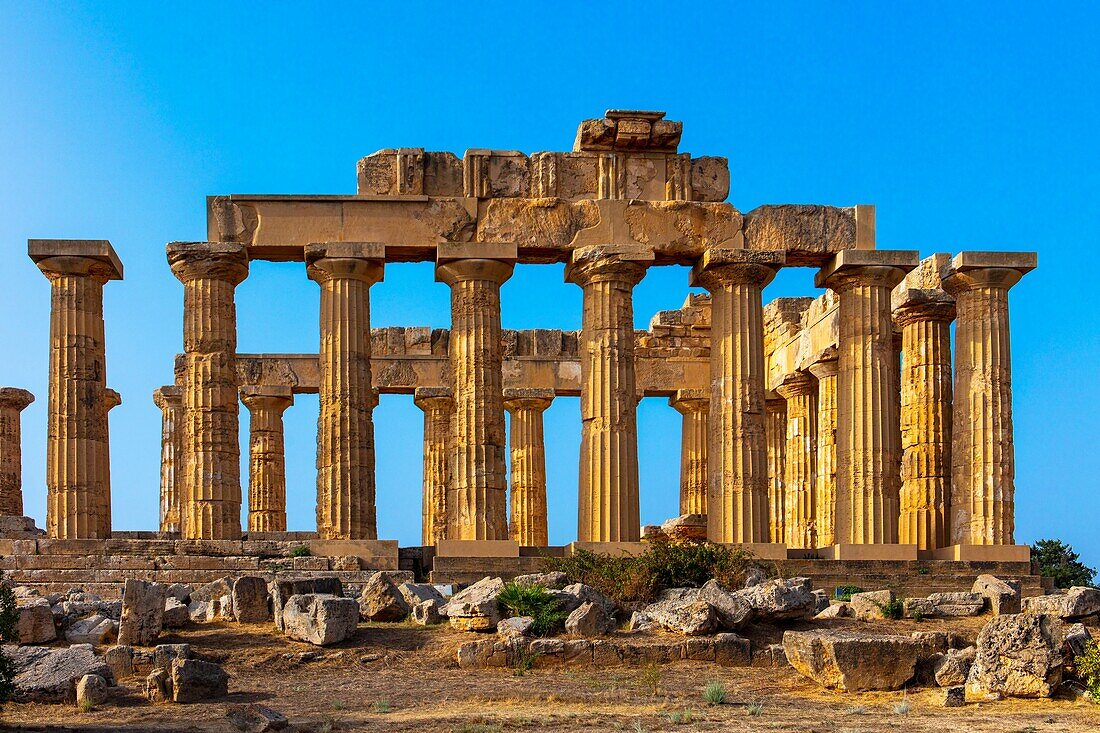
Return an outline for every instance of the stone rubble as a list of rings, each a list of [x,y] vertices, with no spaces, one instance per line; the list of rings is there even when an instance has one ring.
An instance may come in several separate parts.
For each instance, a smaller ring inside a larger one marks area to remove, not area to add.
[[[308,593],[289,597],[282,611],[283,632],[289,638],[321,646],[325,646],[338,643],[354,636],[360,615],[359,606],[355,599],[339,597],[333,595]]]

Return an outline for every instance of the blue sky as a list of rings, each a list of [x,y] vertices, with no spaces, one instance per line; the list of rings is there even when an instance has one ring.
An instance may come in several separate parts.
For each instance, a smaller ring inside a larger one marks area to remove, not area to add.
[[[109,238],[126,264],[126,281],[107,285],[105,297],[109,383],[125,400],[111,415],[115,528],[154,529],[157,521],[160,418],[150,392],[172,379],[172,356],[181,349],[182,288],[166,267],[165,242],[205,238],[205,195],[219,193],[353,193],[356,159],[380,148],[569,150],[577,123],[610,107],[660,109],[685,123],[681,151],[729,156],[732,204],[745,211],[763,203],[877,204],[878,246],[922,251],[1038,250],[1041,263],[1011,293],[1016,430],[1017,541],[1056,536],[1071,542],[1093,566],[1100,565],[1096,510],[1100,487],[1100,343],[1094,323],[1100,188],[1100,12],[1085,2],[1043,7],[1019,3],[810,5],[658,4],[403,4],[399,10],[355,4],[256,4],[16,3],[0,0],[0,345],[0,384],[28,388],[39,398],[24,414],[24,490],[27,512],[43,523],[49,287],[25,254],[28,237]],[[256,263],[238,291],[240,352],[308,352],[317,350],[318,291],[299,264]],[[421,415],[408,396],[384,396],[376,413],[380,535],[410,544],[419,542]],[[643,522],[655,522],[677,513],[679,416],[662,400],[644,400],[639,410]],[[580,328],[580,288],[562,282],[561,266],[521,266],[502,291],[505,328]],[[387,266],[385,282],[372,288],[373,325],[449,325],[448,293],[427,264]],[[575,537],[578,400],[559,399],[546,415],[552,543]],[[286,414],[290,527],[313,529],[316,398],[302,395]],[[655,311],[679,307],[688,291],[686,269],[654,267],[635,291],[636,323],[643,328]],[[814,293],[811,269],[783,271],[764,298]]]

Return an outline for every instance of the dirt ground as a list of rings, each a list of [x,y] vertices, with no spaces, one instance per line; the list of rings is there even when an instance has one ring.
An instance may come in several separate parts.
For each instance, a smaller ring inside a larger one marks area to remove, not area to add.
[[[233,731],[224,716],[229,703],[260,702],[284,713],[301,732],[378,731],[429,733],[503,733],[513,731],[745,731],[849,733],[903,729],[905,733],[993,731],[997,733],[1092,733],[1100,730],[1100,705],[1064,700],[1006,701],[943,709],[941,689],[856,694],[825,691],[789,668],[724,668],[704,663],[684,662],[655,667],[533,669],[520,675],[509,669],[458,670],[455,660],[455,648],[473,635],[402,624],[362,625],[353,640],[322,650],[316,659],[303,660],[302,655],[318,652],[315,647],[286,640],[269,627],[226,624],[196,626],[161,638],[162,643],[188,642],[201,657],[222,662],[231,676],[229,698],[206,704],[153,706],[142,698],[139,679],[125,681],[126,694],[88,713],[63,705],[8,704],[0,715],[0,730],[113,731]],[[893,633],[949,629],[973,638],[984,621],[974,618],[960,624],[884,622]],[[725,705],[707,705],[702,688],[717,679],[728,691]],[[778,640],[780,629],[756,629],[754,643]],[[858,623],[838,620],[833,625]]]

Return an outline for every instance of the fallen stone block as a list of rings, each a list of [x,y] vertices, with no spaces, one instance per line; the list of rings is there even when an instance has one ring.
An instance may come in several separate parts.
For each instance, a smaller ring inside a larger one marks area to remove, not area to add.
[[[940,656],[933,664],[933,673],[936,684],[941,687],[952,687],[965,685],[969,672],[977,653],[976,647],[969,647],[962,650],[949,649],[946,654]]]
[[[273,615],[277,629],[283,630],[282,609],[286,602],[291,596],[313,594],[343,597],[343,587],[340,579],[334,576],[322,576],[324,577],[289,579],[278,579],[272,582],[270,587]]]
[[[1044,614],[1024,613],[999,616],[987,623],[978,636],[976,657],[969,670],[966,685],[968,695],[980,697],[988,695],[1033,698],[1049,698],[1061,682],[1063,671],[1063,649],[1065,629],[1057,617]]]
[[[134,651],[132,647],[116,645],[107,649],[104,654],[104,660],[111,670],[114,679],[121,681],[134,675]]]
[[[25,596],[17,601],[17,609],[19,616],[17,624],[19,644],[38,644],[47,643],[55,640],[57,636],[53,611],[48,601],[44,598],[33,596]]]
[[[196,659],[174,659],[171,665],[172,700],[177,703],[193,703],[227,696],[229,675],[217,664]]]
[[[661,592],[657,601],[646,608],[645,612],[655,623],[668,630],[688,636],[694,636],[711,634],[718,630],[718,617],[710,603],[698,599],[698,589],[684,588],[686,589],[668,589]]]
[[[237,622],[253,624],[266,622],[272,619],[267,581],[257,576],[247,576],[237,579],[233,586],[231,597],[232,614]]]
[[[146,582],[134,579],[127,579],[124,587],[122,603],[122,611],[118,634],[120,645],[151,646],[163,628],[163,618],[166,602],[166,588],[163,584]]]
[[[155,668],[146,678],[144,686],[144,693],[146,697],[150,702],[155,704],[168,702],[172,700],[172,682],[169,670],[159,668]]]
[[[454,595],[441,610],[442,615],[447,616],[452,627],[459,630],[470,631],[493,632],[503,616],[496,598],[505,585],[501,579],[486,577]]]
[[[108,684],[105,678],[97,674],[88,674],[83,676],[78,680],[75,690],[77,707],[83,709],[92,708],[105,702],[108,697]]]
[[[173,662],[177,659],[189,659],[193,657],[190,644],[162,644],[156,646],[153,651],[152,658],[152,664],[154,668],[170,669]]]
[[[978,616],[985,610],[986,599],[982,594],[974,593],[952,592],[954,593],[934,593],[928,596],[928,600],[933,604],[933,616],[942,618]]]
[[[440,608],[447,602],[441,593],[437,590],[435,586],[429,583],[420,583],[406,582],[401,584],[397,587],[398,591],[410,609],[420,603],[430,600],[435,601]]]
[[[884,610],[895,601],[895,596],[892,590],[883,590],[853,593],[849,602],[850,610],[855,617],[860,620],[873,620],[886,618]]]
[[[497,626],[497,636],[504,640],[512,640],[522,638],[529,634],[534,622],[534,618],[527,616],[519,616],[501,620]]]
[[[379,572],[372,575],[364,585],[358,599],[360,617],[365,621],[374,622],[395,622],[404,620],[410,614],[410,608],[404,597],[392,580],[384,573]]]
[[[100,615],[95,615],[88,618],[72,622],[65,632],[65,639],[71,644],[90,644],[98,646],[108,643],[117,633],[116,622]]]
[[[548,589],[563,589],[568,583],[568,577],[564,572],[556,571],[545,573],[529,574],[517,576],[512,581],[518,585],[527,586],[538,585]]]
[[[176,597],[168,596],[166,600],[165,610],[163,616],[163,620],[164,628],[173,629],[185,628],[191,619],[189,607],[182,604]]]
[[[985,598],[990,609],[994,615],[1015,614],[1021,612],[1021,590],[1019,581],[1005,581],[987,573],[978,576],[972,588],[972,593],[979,594]]]
[[[287,637],[321,646],[335,644],[354,636],[359,619],[359,604],[353,599],[345,598],[322,594],[304,594],[289,597],[282,610],[283,630]]]
[[[1032,597],[1023,600],[1023,613],[1049,614],[1057,617],[1064,621],[1079,621],[1092,616],[1100,615],[1100,589],[1081,587],[1073,587],[1065,591],[1049,595]]]
[[[46,703],[75,702],[76,684],[79,679],[88,674],[96,674],[108,679],[113,679],[110,668],[103,659],[95,655],[92,646],[88,644],[80,644],[64,649],[53,649],[31,646],[22,647],[4,646],[1,652],[12,661],[16,674],[14,681],[15,689],[13,699],[18,702],[33,702]]]
[[[866,634],[828,630],[803,632],[786,631],[783,637],[783,648],[789,662],[798,672],[827,688],[844,691],[891,690],[901,689],[914,676],[921,644],[912,638],[898,635]]]
[[[961,707],[965,705],[965,687],[961,685],[949,687],[944,689],[944,696],[943,707]]]
[[[586,602],[569,614],[565,622],[565,629],[568,634],[585,637],[597,637],[606,635],[614,629],[614,619],[608,615],[605,609],[602,605]]]
[[[810,581],[804,577],[791,579],[770,579],[739,591],[733,594],[737,598],[747,603],[753,610],[752,619],[757,622],[772,623],[791,620],[812,618],[816,604]]]
[[[427,600],[413,606],[411,610],[411,615],[414,621],[421,625],[435,625],[443,622],[444,618],[440,612],[440,604],[434,600]]]
[[[226,717],[235,728],[246,733],[264,733],[288,729],[289,721],[285,716],[276,710],[260,704],[233,704],[227,707]]]
[[[814,618],[818,620],[841,618],[845,617],[849,615],[849,604],[845,602],[840,602],[836,603],[832,603],[815,615]]]

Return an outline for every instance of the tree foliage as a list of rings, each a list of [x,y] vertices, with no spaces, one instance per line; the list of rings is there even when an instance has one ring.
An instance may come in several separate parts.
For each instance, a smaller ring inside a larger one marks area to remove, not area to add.
[[[1077,553],[1067,544],[1059,540],[1051,539],[1037,541],[1031,548],[1031,562],[1038,564],[1041,575],[1053,578],[1055,586],[1059,588],[1068,588],[1076,586],[1092,586],[1097,572],[1081,562]]]
[[[18,644],[18,625],[19,613],[16,605],[14,593],[11,588],[3,579],[2,573],[0,573],[0,642]],[[15,670],[13,662],[0,651],[0,704],[11,699],[14,692],[14,686]]]

